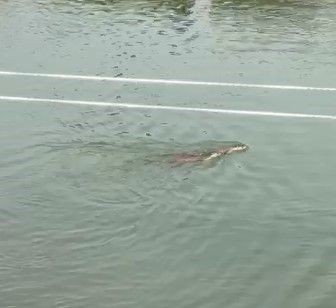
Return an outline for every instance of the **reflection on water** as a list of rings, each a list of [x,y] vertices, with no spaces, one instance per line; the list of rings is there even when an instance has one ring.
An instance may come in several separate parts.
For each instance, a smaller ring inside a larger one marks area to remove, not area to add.
[[[13,67],[16,57],[32,59],[23,64],[29,70],[59,71],[64,66],[63,72],[95,74],[105,74],[115,76],[132,76],[231,81],[267,83],[272,80],[276,83],[308,84],[317,85],[320,81],[320,72],[324,71],[323,75],[331,75],[336,59],[332,53],[336,48],[335,34],[336,28],[334,3],[328,0],[322,2],[297,0],[289,1],[226,1],[208,0],[186,1],[181,0],[169,1],[147,0],[127,1],[83,1],[41,0],[28,5],[17,6],[0,19],[7,21],[9,34],[1,39],[1,51],[4,55],[0,60],[0,65]],[[14,21],[16,17],[27,25],[26,32],[19,31],[22,27]],[[6,37],[13,37],[14,33],[20,33],[24,39],[12,41]],[[163,91],[152,93],[149,100],[155,100]],[[45,45],[43,52],[35,49],[35,44]],[[4,2],[5,8],[15,5]],[[22,70],[22,64],[18,65],[17,70]],[[322,83],[331,83],[329,78]],[[181,96],[176,94],[177,100]]]
[[[150,28],[158,29],[157,34],[166,35],[166,31],[171,29],[178,33],[183,33],[192,28],[194,32],[191,37],[200,41],[206,39],[205,33],[200,34],[199,29],[206,27],[210,27],[216,45],[214,52],[219,54],[225,50],[244,51],[271,50],[281,52],[295,52],[304,53],[307,47],[314,48],[322,35],[331,35],[335,29],[335,25],[332,21],[335,16],[331,14],[330,19],[320,18],[321,12],[325,13],[326,5],[331,6],[336,5],[326,0],[321,2],[296,0],[274,1],[256,0],[252,1],[234,0],[230,1],[208,0],[190,1],[192,0],[148,1],[141,0],[133,1],[76,1],[47,0],[39,2],[40,6],[52,11],[59,11],[65,14],[70,14],[71,18],[78,16],[89,18],[97,27],[97,22],[112,27],[119,23],[129,26],[133,29],[139,28],[141,33],[148,33]],[[244,47],[239,43],[245,42]],[[133,35],[138,31],[132,31]]]
[[[134,0],[136,1],[128,0],[121,0],[111,1],[107,0],[103,1],[91,0],[78,0],[76,1],[72,0],[68,1],[60,0],[53,0],[45,3],[61,7],[67,7],[72,6],[82,10],[84,8],[92,10],[92,14],[96,11],[111,12],[115,11],[122,12],[136,12],[140,14],[144,13],[144,11],[153,12],[162,12],[166,10],[179,15],[188,15],[192,13],[192,8],[195,4],[195,0],[171,0],[167,1],[159,0],[146,1],[142,0]]]
[[[240,0],[228,1],[224,1],[212,0],[210,18],[215,25],[219,26],[223,22],[225,23],[230,22],[235,25],[236,31],[241,30],[241,25],[247,25],[245,32],[256,32],[260,35],[269,32],[273,32],[285,36],[286,33],[295,33],[303,35],[309,34],[310,29],[313,33],[317,28],[318,24],[314,20],[318,15],[320,10],[324,8],[324,4],[319,4],[315,1],[310,3],[306,1],[244,1]],[[278,37],[279,42],[283,37]],[[231,17],[231,20],[224,19]]]

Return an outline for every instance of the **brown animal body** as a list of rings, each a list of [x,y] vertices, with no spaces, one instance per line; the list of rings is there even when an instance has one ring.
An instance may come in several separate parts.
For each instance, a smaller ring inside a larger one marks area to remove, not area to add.
[[[183,153],[174,155],[173,159],[170,161],[175,165],[180,165],[190,163],[206,162],[222,156],[230,154],[234,152],[242,152],[247,151],[248,147],[247,145],[241,144],[235,144],[237,145],[226,146],[220,147],[211,151],[196,153]]]

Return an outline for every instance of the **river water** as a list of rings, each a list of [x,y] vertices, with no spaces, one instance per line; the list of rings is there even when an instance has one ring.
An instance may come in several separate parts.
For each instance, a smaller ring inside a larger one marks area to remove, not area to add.
[[[1,100],[0,109],[0,307],[141,307],[146,308],[169,307],[266,307],[334,307],[336,299],[336,230],[335,185],[336,122],[330,120],[240,115],[209,114],[193,112],[125,109],[114,107],[63,105]],[[159,0],[66,0],[0,0],[0,70],[7,71],[176,79],[325,87],[336,87],[336,5],[334,1],[292,0],[275,1]],[[117,83],[9,76],[0,76],[0,95],[158,105],[218,108],[334,115],[336,92]],[[232,155],[211,165],[189,165],[173,167],[167,162],[172,153],[208,149],[211,145],[227,141],[239,141],[249,145],[249,152]]]

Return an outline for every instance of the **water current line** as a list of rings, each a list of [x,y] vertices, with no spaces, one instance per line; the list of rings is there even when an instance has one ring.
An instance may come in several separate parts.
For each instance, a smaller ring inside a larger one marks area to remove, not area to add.
[[[156,105],[135,104],[92,101],[73,100],[57,99],[39,98],[27,97],[5,96],[0,96],[0,101],[42,103],[64,104],[108,107],[128,108],[133,109],[163,110],[172,111],[196,112],[237,115],[258,116],[284,117],[291,118],[305,118],[327,120],[336,120],[336,116],[332,115],[311,114],[299,113],[289,113],[281,112],[261,111],[241,110],[231,109],[217,109],[207,108],[185,107],[176,106]]]
[[[283,85],[254,84],[242,83],[217,82],[203,81],[180,80],[170,79],[159,79],[137,78],[112,77],[104,76],[80,75],[57,74],[37,73],[31,73],[8,71],[0,71],[0,76],[12,76],[33,77],[48,78],[63,79],[80,80],[103,81],[129,83],[157,84],[176,85],[203,86],[231,87],[244,88],[276,89],[279,90],[290,90],[313,91],[336,91],[336,88],[330,87],[317,87],[305,86]]]

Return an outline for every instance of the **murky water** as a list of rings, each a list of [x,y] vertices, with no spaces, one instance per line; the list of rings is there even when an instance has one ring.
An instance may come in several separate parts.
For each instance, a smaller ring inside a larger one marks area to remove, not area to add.
[[[174,112],[33,103],[17,103],[1,101],[0,110],[0,307],[257,307],[333,307],[336,300],[336,233],[335,184],[336,123],[332,121]],[[336,4],[332,1],[265,1],[201,1],[124,1],[0,0],[0,70],[137,77],[302,85],[335,87],[336,65]],[[2,76],[0,80],[0,95],[172,105],[323,114],[334,114],[335,93],[317,92],[149,85]],[[168,161],[171,153],[207,148],[220,141],[240,141],[251,146],[248,152],[231,156],[211,166],[189,165],[173,168]]]

